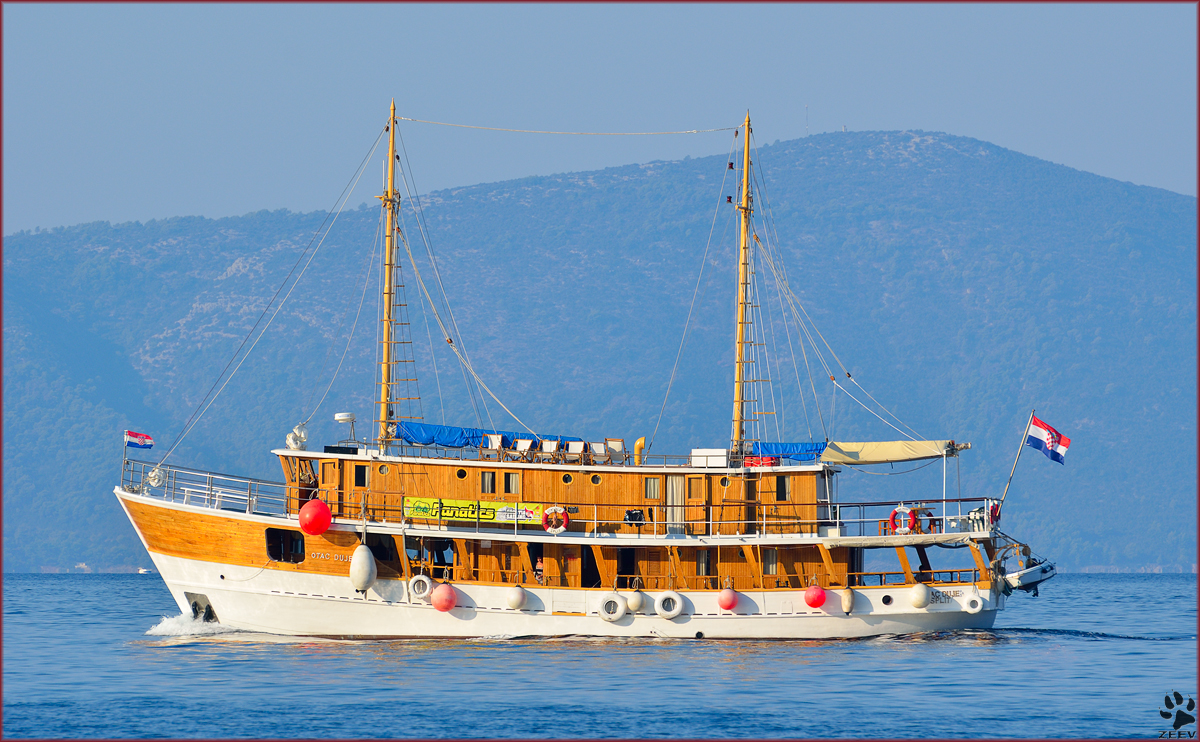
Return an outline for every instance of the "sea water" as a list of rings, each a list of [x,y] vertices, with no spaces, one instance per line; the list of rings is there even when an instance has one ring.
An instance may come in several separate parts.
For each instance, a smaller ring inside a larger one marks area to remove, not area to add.
[[[1157,737],[1174,725],[1160,716],[1169,692],[1197,699],[1196,578],[1192,575],[1061,575],[1042,586],[1040,598],[1014,593],[994,629],[830,641],[776,641],[525,639],[458,641],[320,641],[232,631],[182,616],[157,575],[7,575],[3,586],[3,733],[5,737],[525,737],[885,737]]]

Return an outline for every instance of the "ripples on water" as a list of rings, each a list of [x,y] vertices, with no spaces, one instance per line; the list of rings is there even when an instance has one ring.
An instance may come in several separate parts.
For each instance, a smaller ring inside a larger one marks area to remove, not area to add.
[[[605,640],[490,637],[472,641],[344,641],[304,639],[234,631],[181,616],[156,575],[7,575],[4,587],[3,733],[7,737],[1021,737],[1154,736],[1165,727],[1157,711],[1167,690],[1196,693],[1196,583],[1193,575],[1061,575],[1045,585],[1039,599],[1016,593],[994,629],[827,641]]]

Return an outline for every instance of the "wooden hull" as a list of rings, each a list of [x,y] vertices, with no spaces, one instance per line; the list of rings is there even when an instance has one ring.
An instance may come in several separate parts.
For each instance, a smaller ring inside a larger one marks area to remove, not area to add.
[[[349,579],[348,558],[307,559],[302,565],[265,559],[262,537],[265,527],[281,525],[276,518],[220,512],[154,500],[114,490],[182,611],[190,613],[194,600],[211,606],[219,623],[236,629],[291,635],[368,638],[527,636],[568,636],[759,639],[827,639],[991,627],[1004,598],[970,584],[940,591],[937,600],[920,609],[911,607],[906,586],[856,588],[851,614],[843,613],[838,593],[830,592],[823,607],[809,608],[802,590],[784,589],[740,591],[738,604],[729,612],[717,606],[717,590],[680,590],[684,611],[675,619],[663,619],[654,612],[655,600],[663,591],[646,590],[644,607],[610,623],[600,617],[601,600],[613,591],[604,589],[526,587],[527,602],[519,611],[508,607],[506,598],[513,585],[455,583],[457,606],[447,612],[437,611],[429,602],[413,596],[400,575],[382,576],[365,594],[356,593]],[[347,554],[357,539],[350,530],[331,531],[326,539],[331,554]],[[979,600],[983,609],[969,614],[968,601]]]

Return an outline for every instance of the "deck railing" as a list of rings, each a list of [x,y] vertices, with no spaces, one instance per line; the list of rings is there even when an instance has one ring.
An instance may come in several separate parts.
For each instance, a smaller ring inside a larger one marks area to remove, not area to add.
[[[522,499],[505,501],[442,499],[365,489],[348,491],[315,485],[300,487],[277,482],[125,459],[120,484],[128,492],[186,505],[294,519],[303,502],[316,496],[331,505],[335,519],[347,522],[401,523],[453,533],[544,532],[540,516],[548,507],[563,507],[570,519],[567,535],[654,537],[669,536],[763,536],[786,535],[834,536],[891,536],[891,513],[897,502],[815,503],[816,517],[796,517],[795,510],[813,508],[813,503],[774,501],[730,504],[687,501],[676,504],[613,504]],[[994,500],[983,498],[960,498],[910,502],[908,506],[918,513],[914,534],[982,532],[991,529],[987,514]],[[480,513],[509,506],[504,521],[485,518]],[[443,504],[453,502],[458,513],[450,517],[443,516]]]

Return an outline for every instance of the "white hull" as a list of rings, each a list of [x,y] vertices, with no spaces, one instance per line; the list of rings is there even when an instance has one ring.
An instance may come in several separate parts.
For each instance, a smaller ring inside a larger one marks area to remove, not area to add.
[[[969,585],[939,589],[941,601],[919,610],[908,604],[908,586],[857,588],[851,616],[842,611],[838,593],[831,590],[825,605],[814,610],[805,604],[803,591],[744,592],[733,612],[718,608],[716,592],[683,592],[684,613],[666,621],[654,613],[655,592],[648,592],[641,610],[611,623],[599,618],[600,599],[611,591],[600,589],[527,588],[528,601],[520,611],[506,607],[509,585],[456,585],[458,605],[445,614],[409,594],[405,581],[380,579],[364,596],[355,593],[347,578],[226,565],[154,554],[150,554],[182,612],[191,613],[188,593],[205,595],[222,625],[243,630],[290,635],[367,638],[538,636],[569,636],[694,638],[803,639],[853,638],[880,635],[991,627],[1004,599]],[[982,611],[969,614],[965,607],[973,597],[982,600]],[[893,597],[891,606],[882,604],[885,594]]]

